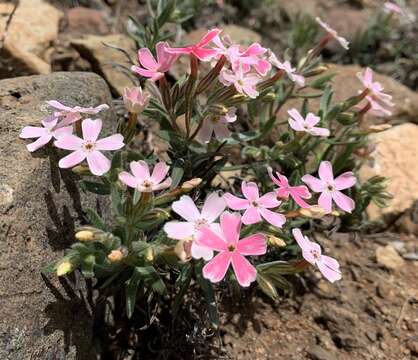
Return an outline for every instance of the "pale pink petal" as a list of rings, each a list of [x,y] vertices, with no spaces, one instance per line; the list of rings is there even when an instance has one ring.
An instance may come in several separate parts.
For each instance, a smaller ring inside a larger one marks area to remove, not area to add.
[[[214,125],[214,130],[216,139],[221,140],[223,140],[229,137],[231,133],[228,128],[226,124],[223,124],[219,123]]]
[[[250,205],[248,200],[237,197],[229,193],[227,193],[223,195],[228,207],[234,210],[242,210],[248,208],[249,206]]]
[[[256,280],[257,274],[256,268],[245,258],[235,251],[232,255],[232,266],[234,270],[237,280],[240,285],[244,287],[248,287],[251,283]]]
[[[347,212],[351,213],[352,211],[355,207],[355,203],[351,198],[339,191],[335,191],[331,193],[332,197],[337,205],[343,210]]]
[[[164,230],[170,238],[180,240],[190,237],[194,235],[195,231],[194,223],[187,222],[173,221],[169,221],[171,222],[167,222],[164,226]]]
[[[158,65],[153,56],[151,52],[148,48],[142,48],[138,50],[138,57],[139,61],[143,67],[147,68],[146,69],[155,71],[158,69]]]
[[[242,191],[242,192],[247,199],[251,202],[256,201],[259,199],[259,192],[257,184],[253,182],[248,182],[243,181],[241,185]]]
[[[191,254],[194,259],[201,259],[201,258],[206,261],[208,261],[212,259],[213,257],[213,250],[210,249],[206,247],[198,245],[195,241],[193,241],[191,247]]]
[[[99,135],[102,128],[102,123],[101,119],[91,120],[93,119],[86,119],[82,121],[82,126],[83,136],[84,140],[88,140],[94,142],[97,140],[98,136]]]
[[[191,197],[187,195],[182,195],[184,196],[181,196],[180,200],[173,202],[172,206],[172,210],[178,214],[180,216],[189,222],[193,222],[201,217],[200,213]]]
[[[294,72],[291,77],[291,80],[295,82],[295,83],[301,87],[303,87],[305,84],[305,80],[304,76],[298,74],[294,74]]]
[[[60,160],[58,164],[60,168],[69,168],[74,166],[82,162],[86,157],[86,153],[81,150],[76,150],[68,155],[61,159]]]
[[[297,109],[293,108],[289,110],[288,111],[289,116],[293,119],[299,124],[303,127],[303,125],[305,121],[304,119]]]
[[[304,236],[299,228],[294,228],[293,230],[292,228],[292,233],[297,243],[302,250],[303,251],[310,251],[311,247],[311,242],[308,238]]]
[[[158,191],[163,189],[171,187],[172,181],[171,177],[167,177],[164,181],[159,184],[153,186],[152,189],[154,191]]]
[[[167,53],[166,50],[169,47],[167,42],[158,42],[156,45],[157,62],[160,66],[159,67],[161,70],[167,64],[169,63],[170,59],[172,56],[172,54]]]
[[[73,131],[73,127],[71,126],[64,126],[66,127],[61,127],[53,131],[52,134],[55,139],[58,139],[65,136],[72,135]]]
[[[243,84],[245,85],[241,88],[243,89],[245,94],[249,96],[251,98],[256,98],[259,94],[259,93],[255,88],[254,86],[250,85]]]
[[[64,105],[56,100],[49,100],[51,101],[47,101],[47,104],[54,108],[59,110],[64,111],[72,110],[72,108]]]
[[[301,124],[290,118],[289,117],[288,122],[289,124],[292,129],[296,131],[306,131],[305,127]]]
[[[354,172],[345,172],[337,177],[335,180],[335,186],[336,190],[343,190],[351,187],[355,185],[356,181],[356,179],[353,173]]]
[[[54,142],[54,145],[59,148],[67,150],[76,150],[81,149],[81,148],[83,144],[83,140],[78,137],[74,135],[69,135],[61,137]]]
[[[40,127],[27,126],[22,129],[20,134],[19,137],[23,139],[31,138],[35,138],[40,137],[46,134],[47,134],[47,129]]]
[[[226,207],[226,203],[223,197],[218,194],[217,192],[212,192],[214,193],[209,194],[205,200],[202,210],[201,214],[203,218],[207,220],[208,224],[213,222],[222,214]]]
[[[333,182],[334,180],[333,174],[332,165],[329,161],[322,161],[319,167],[319,168],[318,172],[320,179],[326,182]]]
[[[242,217],[242,221],[245,225],[249,225],[257,223],[261,221],[262,219],[258,208],[254,207],[250,206],[252,207],[247,208],[244,213]]]
[[[124,171],[120,173],[118,177],[120,181],[130,187],[135,188],[136,188],[138,184],[138,180],[132,175],[129,173],[125,171]]]
[[[218,251],[228,251],[226,241],[217,234],[208,227],[205,227],[200,230],[197,233],[195,241],[196,241],[198,245],[207,247],[208,248]]]
[[[111,164],[110,160],[104,156],[101,152],[97,151],[94,151],[87,153],[87,161],[90,171],[95,175],[100,176],[110,170]]]
[[[213,133],[214,127],[214,125],[212,121],[208,118],[206,118],[197,136],[197,137],[201,143],[208,143],[211,139]]]
[[[281,228],[284,224],[286,221],[286,217],[282,214],[274,212],[270,210],[264,208],[260,208],[260,212],[262,217],[269,223],[277,227]]]
[[[261,234],[255,234],[247,237],[239,241],[237,245],[237,251],[242,255],[263,255],[266,253],[267,249],[266,239],[265,235]]]
[[[31,152],[33,152],[47,144],[52,138],[52,135],[47,134],[40,137],[34,142],[26,146],[28,151]]]
[[[324,192],[323,191],[319,197],[318,202],[318,203],[320,207],[324,209],[327,213],[330,213],[332,210],[332,201],[333,195],[331,195],[331,193],[327,191]]]
[[[125,145],[123,141],[124,139],[122,135],[120,134],[115,134],[108,137],[100,139],[96,142],[96,148],[99,150],[116,150],[120,149]]]
[[[151,179],[154,183],[159,184],[166,176],[169,170],[169,166],[164,162],[158,162],[154,167],[151,177]]]
[[[311,135],[316,136],[326,137],[330,136],[330,131],[328,129],[324,128],[317,127],[313,127],[308,131]]]
[[[149,180],[150,178],[149,168],[148,164],[145,161],[141,160],[139,161],[132,161],[130,164],[130,169],[134,176],[141,180]]]
[[[319,117],[312,113],[308,113],[305,120],[306,124],[310,126],[314,126],[320,121],[320,117]]]
[[[309,242],[309,247],[302,249],[302,255],[304,259],[313,265],[317,265],[318,261],[317,256],[321,256],[321,249],[320,245],[314,242],[311,242],[306,236],[305,238],[307,239],[305,240]]]
[[[326,184],[321,180],[312,176],[313,175],[305,175],[300,179],[305,183],[315,192],[322,192],[326,186]]]
[[[317,262],[318,269],[319,269],[323,276],[332,283],[341,279],[342,278],[341,271],[340,273],[338,262],[337,263],[335,259],[333,259],[327,256],[321,256],[321,261]],[[335,263],[335,262],[338,264],[337,268]]]
[[[278,207],[281,203],[277,198],[277,196],[275,192],[269,192],[259,198],[258,203],[261,206],[265,208],[273,208]]]
[[[202,268],[203,277],[209,280],[214,283],[219,282],[224,278],[227,271],[229,267],[231,260],[231,253],[226,251],[217,255]]]
[[[220,218],[220,224],[223,236],[227,244],[231,244],[235,245],[239,239],[241,227],[241,218],[239,215],[227,212],[224,212]]]

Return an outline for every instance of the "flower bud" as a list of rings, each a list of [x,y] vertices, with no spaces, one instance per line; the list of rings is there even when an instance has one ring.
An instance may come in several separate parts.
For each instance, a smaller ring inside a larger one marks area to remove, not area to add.
[[[187,262],[191,260],[191,249],[192,241],[194,241],[190,238],[187,239],[179,240],[175,246],[174,248],[174,252],[181,262]]]
[[[367,129],[367,133],[376,133],[384,131],[389,129],[393,126],[390,124],[381,124],[379,125],[372,125]]]
[[[182,182],[181,189],[185,192],[189,192],[201,184],[202,180],[201,178],[194,178],[192,179],[187,181],[183,183]]]
[[[329,69],[329,66],[324,64],[321,65],[313,69],[303,73],[304,78],[305,77],[309,77],[316,76],[321,74]]]
[[[149,262],[153,262],[155,258],[154,254],[154,250],[150,247],[148,248],[147,249],[145,253],[145,260]]]
[[[150,94],[146,92],[143,92],[141,87],[134,87],[132,88],[124,87],[123,99],[126,109],[131,113],[137,114],[141,113],[148,104],[150,99]]]
[[[261,100],[264,102],[273,102],[276,98],[276,97],[275,93],[271,92],[268,93],[264,96],[263,96]]]
[[[72,168],[72,172],[80,176],[87,175],[91,175],[91,173],[88,166],[84,165],[78,165]]]
[[[268,245],[278,248],[285,247],[286,245],[285,241],[282,239],[272,235],[271,235],[269,236],[268,237]]]
[[[73,266],[71,262],[67,260],[66,260],[62,262],[57,266],[56,271],[57,276],[63,276],[72,271],[73,270]]]
[[[308,208],[303,208],[299,209],[299,214],[305,217],[313,218],[315,219],[319,219],[325,216],[328,213],[323,208],[317,205],[314,205]]]
[[[109,262],[114,263],[120,262],[125,256],[122,250],[120,249],[116,249],[118,250],[112,250],[107,256]]]
[[[216,104],[211,106],[210,105],[209,112],[210,112],[214,114],[222,116],[222,115],[226,115],[228,112],[228,108],[221,104]]]
[[[78,231],[75,235],[75,238],[80,241],[86,242],[91,241],[93,241],[95,237],[93,232],[89,230],[80,230],[82,231]]]

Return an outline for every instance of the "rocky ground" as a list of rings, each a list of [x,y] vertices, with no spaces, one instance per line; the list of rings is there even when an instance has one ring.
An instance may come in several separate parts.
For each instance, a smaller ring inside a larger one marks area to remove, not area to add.
[[[48,150],[32,158],[16,140],[20,128],[35,121],[45,113],[44,101],[52,97],[87,106],[118,99],[124,86],[131,84],[131,78],[113,64],[130,65],[126,56],[102,44],[112,44],[122,48],[134,59],[136,44],[123,31],[129,14],[144,20],[146,14],[143,2],[130,0],[65,0],[21,0],[17,1],[0,1],[0,79],[0,119],[0,359],[95,359],[102,333],[94,325],[95,312],[81,282],[77,278],[72,290],[65,281],[41,279],[40,270],[68,245],[75,224],[85,221],[82,208],[86,204],[102,209],[103,205],[74,192],[74,179],[58,172],[49,162],[57,155]],[[418,63],[405,52],[397,63],[386,59],[391,45],[389,41],[387,46],[375,53],[376,68],[382,72],[377,78],[394,97],[395,107],[390,122],[396,127],[372,137],[377,150],[364,163],[359,175],[365,179],[375,174],[390,176],[389,191],[396,196],[390,206],[382,211],[373,207],[368,210],[371,217],[381,222],[380,232],[364,235],[329,232],[329,236],[318,239],[343,265],[343,280],[333,287],[312,273],[295,280],[294,294],[284,294],[279,302],[273,303],[261,294],[244,293],[234,297],[218,294],[223,317],[220,333],[199,334],[199,347],[194,339],[201,327],[184,321],[180,332],[174,332],[178,347],[160,343],[157,349],[138,347],[127,359],[181,359],[208,358],[231,359],[383,359],[394,360],[418,358],[418,206],[418,172],[416,166],[418,126]],[[231,1],[220,7],[215,4],[201,8],[196,18],[186,24],[185,39],[198,37],[203,28],[226,23],[225,30],[237,41],[261,41],[279,51],[283,45],[283,31],[277,21],[302,10],[325,18],[351,40],[378,5],[377,1],[333,1],[329,0],[291,1],[276,0],[266,7],[258,7],[256,3]],[[328,61],[340,60],[347,65],[332,65],[340,74],[334,79],[337,100],[348,97],[357,86],[355,75],[362,68],[339,56],[335,49],[328,49]],[[149,329],[137,330],[134,335],[140,339],[156,335]],[[418,31],[413,29],[402,36],[416,40]],[[418,13],[418,1],[409,1],[412,10]],[[82,73],[49,73],[57,71],[82,71]],[[125,345],[127,341],[114,342],[115,348]],[[118,334],[112,334],[112,340],[118,339]]]

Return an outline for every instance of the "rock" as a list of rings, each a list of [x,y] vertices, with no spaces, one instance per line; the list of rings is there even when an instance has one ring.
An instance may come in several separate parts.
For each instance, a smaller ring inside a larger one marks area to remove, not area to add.
[[[126,74],[119,68],[114,67],[115,64],[127,67],[129,74],[131,64],[125,55],[119,51],[103,44],[108,44],[123,49],[130,54],[131,60],[136,62],[136,55],[135,51],[136,47],[134,40],[123,34],[116,34],[114,35],[102,36],[90,35],[80,38],[75,38],[70,41],[71,45],[79,52],[81,56],[87,60],[92,64],[93,70],[103,76],[108,83],[113,93],[119,96],[123,94],[123,88],[126,86],[132,86],[132,82],[127,74]]]
[[[103,11],[88,8],[80,6],[78,6],[68,10],[67,15],[67,27],[66,31],[73,34],[87,34],[104,35],[109,33],[109,28],[106,13]]]
[[[407,348],[411,351],[412,355],[417,356],[418,356],[418,341],[415,341],[411,339],[407,343]]]
[[[307,354],[309,358],[309,359],[316,360],[335,360],[335,354],[332,353],[328,351],[317,345],[315,345],[307,349]]]
[[[403,259],[396,251],[391,245],[388,245],[384,247],[383,246],[379,246],[376,250],[375,254],[377,263],[384,266],[389,269],[394,270],[400,269],[400,268],[404,266],[405,262]]]
[[[375,175],[380,175],[388,178],[387,191],[395,197],[389,202],[388,206],[382,209],[373,204],[368,207],[367,212],[372,221],[382,220],[396,216],[412,206],[414,202],[418,200],[418,173],[417,162],[418,150],[416,143],[418,136],[418,125],[406,123],[382,132],[370,135],[370,140],[375,146],[375,150],[371,153],[372,160],[367,162],[362,165],[359,171],[359,177],[362,182]]]
[[[41,268],[60,258],[64,249],[73,242],[74,227],[87,220],[83,209],[87,207],[96,208],[96,197],[78,192],[75,182],[75,175],[69,170],[61,170],[57,167],[58,153],[51,147],[32,154],[26,150],[25,141],[18,138],[21,129],[27,125],[36,125],[51,110],[44,104],[47,99],[58,99],[69,105],[91,106],[111,102],[111,96],[104,80],[95,74],[87,73],[56,73],[49,75],[40,75],[0,80],[0,192],[0,359],[93,359],[92,348],[92,317],[85,303],[76,296],[83,289],[80,281],[74,296],[67,296],[60,283],[67,283],[62,278],[59,283],[54,275],[45,282],[41,276]],[[102,117],[105,121],[109,119],[104,112]]]
[[[294,0],[290,1],[286,0],[276,0],[282,10],[286,12],[289,16],[293,17],[299,14],[308,14],[314,17],[318,16],[324,13],[327,7],[326,0],[316,0],[312,1],[300,0]]]
[[[51,72],[51,67],[49,61],[49,50],[53,41],[58,37],[59,23],[63,13],[43,0],[19,0],[16,10],[13,4],[8,3],[0,4],[0,40],[3,44],[0,47],[0,78],[31,74],[45,74]]]

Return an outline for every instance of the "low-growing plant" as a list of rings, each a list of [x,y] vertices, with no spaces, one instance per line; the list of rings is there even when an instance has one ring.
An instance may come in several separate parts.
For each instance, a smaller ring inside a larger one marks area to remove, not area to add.
[[[200,287],[207,304],[207,313],[213,328],[218,326],[216,283],[229,282],[246,288],[255,283],[271,298],[277,298],[280,289],[290,290],[292,276],[314,265],[332,283],[343,276],[337,260],[322,253],[321,246],[303,234],[322,230],[317,226],[324,217],[339,217],[343,225],[358,228],[366,223],[365,209],[372,200],[383,207],[385,198],[383,178],[373,178],[363,184],[358,181],[354,172],[361,158],[358,154],[367,150],[369,133],[384,130],[386,126],[366,126],[364,120],[365,113],[388,116],[391,100],[368,68],[359,75],[359,89],[352,89],[352,96],[340,102],[333,102],[332,75],[321,61],[320,53],[329,41],[337,41],[347,49],[348,42],[322,21],[317,20],[325,32],[321,40],[299,60],[281,59],[257,42],[245,47],[235,43],[219,29],[211,29],[197,44],[174,48],[164,41],[158,41],[153,48],[141,47],[138,52],[138,64],[131,69],[139,77],[136,86],[125,89],[123,99],[127,115],[118,120],[117,134],[101,137],[102,121],[96,116],[110,107],[104,104],[93,108],[65,105],[55,99],[47,102],[55,111],[41,122],[43,127],[26,126],[19,137],[37,139],[26,147],[32,152],[51,142],[57,148],[69,152],[57,163],[61,169],[70,169],[78,175],[81,189],[110,199],[112,219],[109,223],[93,209],[85,209],[91,222],[77,229],[74,243],[59,260],[46,269],[62,276],[79,269],[84,277],[96,279],[95,288],[106,293],[106,297],[123,296],[127,318],[131,317],[143,301],[171,301],[173,320],[177,316],[183,298],[192,284]],[[159,125],[156,134],[168,149],[161,157],[137,146],[138,122],[146,118]],[[189,58],[190,65],[177,80],[167,74],[181,55]],[[280,110],[295,100],[301,100],[301,108],[290,107],[284,118]],[[311,110],[311,99],[320,99],[319,110]],[[232,180],[224,177],[231,172],[235,174]],[[102,153],[111,151],[111,159]]]

